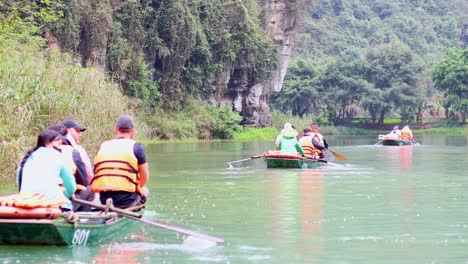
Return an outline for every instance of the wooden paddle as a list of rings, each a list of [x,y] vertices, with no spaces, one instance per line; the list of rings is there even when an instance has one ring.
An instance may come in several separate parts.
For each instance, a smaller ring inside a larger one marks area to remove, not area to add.
[[[212,242],[219,243],[224,243],[224,239],[205,234],[192,230],[177,226],[167,223],[160,221],[151,220],[144,218],[139,214],[135,212],[123,209],[117,208],[111,205],[110,205],[108,209],[121,215],[134,220],[158,227],[166,229],[180,233],[198,238],[201,238]],[[72,201],[80,204],[98,208],[102,210],[107,210],[106,206],[102,205],[103,204],[98,204],[84,200],[79,199],[74,196],[71,199]]]
[[[315,159],[310,157],[304,156],[300,156],[300,159],[305,160],[309,160],[318,162],[327,163],[328,163],[328,161],[323,159]]]
[[[327,148],[327,150],[331,152],[333,155],[334,156],[338,159],[341,160],[345,160],[348,158],[342,154],[339,153],[331,150]]]
[[[227,163],[227,164],[231,165],[229,164],[236,163],[246,161],[259,158],[264,157],[264,155],[259,155],[257,156],[253,156],[249,158],[239,160],[228,162]]]

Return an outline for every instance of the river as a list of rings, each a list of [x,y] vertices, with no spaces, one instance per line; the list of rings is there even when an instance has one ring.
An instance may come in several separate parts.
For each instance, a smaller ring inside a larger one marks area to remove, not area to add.
[[[273,142],[231,142],[160,144],[145,145],[150,165],[151,177],[149,186],[151,197],[148,202],[145,217],[166,222],[224,239],[226,243],[219,245],[141,223],[128,228],[107,244],[96,247],[44,247],[0,246],[0,262],[5,263],[185,263],[407,263],[468,263],[468,191],[468,138],[461,136],[426,136],[417,138],[418,146],[398,147],[375,145],[377,138],[368,136],[338,137],[328,136],[331,149],[346,156],[346,161],[335,160],[314,169],[267,169],[262,158],[233,163],[230,167],[226,162],[244,159],[261,154],[272,147]],[[14,192],[14,185],[2,189],[10,189]]]

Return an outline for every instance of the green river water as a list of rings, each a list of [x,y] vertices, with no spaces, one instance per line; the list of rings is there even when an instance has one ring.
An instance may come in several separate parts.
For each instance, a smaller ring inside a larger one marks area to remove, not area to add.
[[[151,196],[144,217],[163,221],[225,239],[225,244],[215,245],[208,241],[185,237],[174,232],[139,223],[128,228],[107,244],[95,247],[0,246],[0,263],[243,263],[468,263],[468,137],[430,136],[416,138],[420,145],[404,147],[374,145],[377,141],[376,137],[328,137],[330,148],[346,156],[346,161],[335,160],[314,169],[267,169],[263,159],[254,159],[227,165],[228,161],[240,160],[261,154],[272,147],[273,142],[223,142],[205,143],[151,144],[145,146],[150,164],[151,177],[149,185]],[[3,186],[1,194],[15,191],[15,186]]]

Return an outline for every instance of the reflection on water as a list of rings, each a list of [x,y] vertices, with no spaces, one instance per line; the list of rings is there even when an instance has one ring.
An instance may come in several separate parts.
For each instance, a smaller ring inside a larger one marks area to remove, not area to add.
[[[121,263],[132,264],[141,263],[138,258],[140,251],[133,247],[133,244],[113,244],[101,247],[98,252],[94,258],[94,262],[97,264],[110,264]]]
[[[313,259],[320,251],[321,253],[323,247],[322,242],[322,227],[324,215],[323,201],[324,189],[324,175],[320,168],[301,172],[300,181],[300,193],[301,215],[300,220],[302,237],[300,254],[301,252],[304,259]]]
[[[400,167],[401,172],[406,173],[408,173],[411,168],[413,147],[414,149],[417,146],[413,146],[409,145],[410,146],[382,146],[384,150],[385,156],[385,160],[387,164],[387,167],[394,167],[392,166]]]
[[[265,173],[269,179],[272,204],[271,210],[272,218],[272,230],[270,239],[273,247],[279,248],[286,244],[290,244],[289,247],[294,250],[292,253],[302,259],[312,260],[322,249],[321,237],[323,218],[323,198],[324,176],[322,172],[322,168],[313,169],[293,170],[289,171],[285,170],[269,170]],[[293,237],[291,231],[298,229]]]

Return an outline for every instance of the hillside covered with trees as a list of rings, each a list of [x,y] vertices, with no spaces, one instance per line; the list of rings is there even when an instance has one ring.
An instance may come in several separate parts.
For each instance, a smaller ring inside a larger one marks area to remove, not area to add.
[[[357,117],[369,118],[371,122],[382,123],[386,117],[401,117],[403,122],[420,122],[424,119],[445,118],[465,122],[468,108],[468,50],[468,5],[466,1],[451,0],[447,1],[424,0],[420,1],[390,0],[380,1],[344,0],[316,0],[311,8],[301,16],[302,23],[298,30],[294,59],[291,63],[281,92],[273,96],[272,104],[274,109],[300,116],[312,114],[324,122],[338,123]]]

